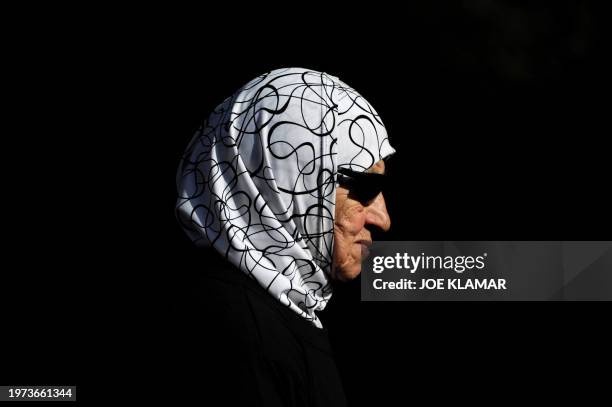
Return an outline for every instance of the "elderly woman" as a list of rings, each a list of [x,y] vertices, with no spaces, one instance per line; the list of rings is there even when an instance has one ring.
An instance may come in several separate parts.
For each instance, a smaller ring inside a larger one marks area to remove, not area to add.
[[[228,404],[253,405],[344,405],[345,400],[327,334],[316,312],[324,309],[332,294],[332,280],[345,281],[357,277],[372,241],[371,228],[389,230],[390,222],[382,192],[386,158],[394,153],[379,115],[361,95],[337,78],[328,74],[299,68],[273,70],[254,79],[217,107],[190,143],[181,162],[177,178],[178,189],[177,214],[182,227],[196,245],[210,248],[209,253],[202,259],[203,293],[199,308],[207,311],[201,322],[203,335],[214,344],[214,350],[208,345],[205,368],[216,373],[215,391],[224,392]]]

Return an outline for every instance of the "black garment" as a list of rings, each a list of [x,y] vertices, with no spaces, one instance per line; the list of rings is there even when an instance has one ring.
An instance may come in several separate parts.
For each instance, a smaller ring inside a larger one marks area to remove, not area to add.
[[[208,255],[206,268],[197,284],[191,287],[192,299],[186,303],[182,321],[183,327],[179,331],[187,338],[178,341],[178,359],[177,372],[183,372],[176,376],[189,385],[189,397],[193,400],[199,392],[207,401],[212,395],[230,405],[267,406],[345,406],[346,402],[339,375],[333,357],[327,330],[318,328],[281,304],[264,290],[259,284],[216,255]]]

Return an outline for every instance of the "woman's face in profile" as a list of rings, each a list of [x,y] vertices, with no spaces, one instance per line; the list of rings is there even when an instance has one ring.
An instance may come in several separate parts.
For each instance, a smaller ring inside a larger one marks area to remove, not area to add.
[[[350,187],[340,185],[336,189],[336,200],[334,230],[334,247],[332,269],[332,278],[341,281],[351,280],[358,276],[361,271],[362,261],[367,257],[372,240],[371,232],[368,227],[374,226],[384,231],[388,231],[391,223],[382,192],[377,194],[373,199],[365,201],[351,191]],[[382,159],[369,169],[368,173],[385,174],[385,164]]]

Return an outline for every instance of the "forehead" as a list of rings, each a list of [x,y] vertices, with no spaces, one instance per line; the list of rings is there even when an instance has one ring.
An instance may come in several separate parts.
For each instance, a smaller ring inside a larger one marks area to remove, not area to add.
[[[366,172],[380,174],[384,174],[385,172],[385,164],[384,160],[380,160],[367,170]]]

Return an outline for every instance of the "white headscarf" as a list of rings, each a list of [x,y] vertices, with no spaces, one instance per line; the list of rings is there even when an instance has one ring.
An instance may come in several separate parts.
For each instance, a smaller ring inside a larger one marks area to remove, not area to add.
[[[321,328],[315,311],[323,310],[332,293],[329,277],[332,260],[336,178],[339,166],[361,172],[395,152],[389,144],[385,128],[377,113],[363,97],[336,77],[324,73],[298,68],[273,70],[252,80],[215,109],[191,141],[180,164],[177,176],[178,199],[177,214],[184,230],[197,245],[211,245],[231,263],[250,276],[283,304]]]

